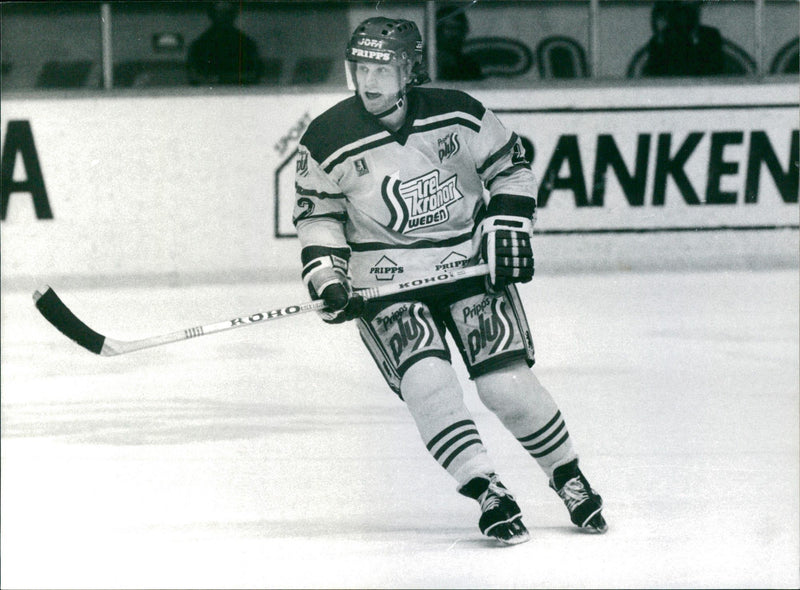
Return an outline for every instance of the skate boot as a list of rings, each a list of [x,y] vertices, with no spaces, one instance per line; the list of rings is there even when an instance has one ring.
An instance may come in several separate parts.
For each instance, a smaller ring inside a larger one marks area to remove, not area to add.
[[[591,488],[589,483],[578,467],[578,459],[574,460],[555,469],[553,479],[550,483],[550,487],[556,491],[565,504],[570,514],[571,521],[580,528],[593,533],[605,533],[608,527],[602,515],[602,497]]]
[[[531,538],[522,520],[521,510],[513,497],[494,473],[488,477],[476,477],[459,490],[461,494],[479,501],[482,513],[479,522],[479,528],[482,533],[487,536],[509,545],[524,543]]]

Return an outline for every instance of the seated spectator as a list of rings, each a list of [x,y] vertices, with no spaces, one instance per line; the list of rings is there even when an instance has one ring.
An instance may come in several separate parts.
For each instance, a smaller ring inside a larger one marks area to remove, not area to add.
[[[700,2],[696,0],[689,1],[679,0],[659,0],[654,3],[651,19],[653,34],[648,44],[648,58],[642,71],[642,76],[705,76],[724,74],[724,58],[722,44],[722,37],[718,29],[702,25],[700,21]]]
[[[441,80],[478,80],[483,78],[480,65],[476,60],[463,53],[463,45],[469,31],[469,24],[463,8],[453,5],[439,7],[437,11],[436,39],[437,49],[437,78]]]
[[[263,63],[260,57],[256,43],[235,26],[238,10],[237,4],[233,2],[216,1],[209,4],[208,15],[213,24],[190,44],[187,63],[189,80],[192,85],[207,84],[235,84],[242,85],[258,83],[263,74]]]

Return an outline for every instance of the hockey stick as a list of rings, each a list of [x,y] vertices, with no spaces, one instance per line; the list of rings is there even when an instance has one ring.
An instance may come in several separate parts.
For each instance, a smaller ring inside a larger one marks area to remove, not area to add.
[[[69,338],[87,350],[103,356],[113,356],[247,326],[311,311],[318,311],[324,308],[324,302],[320,300],[311,301],[213,323],[198,326],[166,334],[130,341],[123,341],[110,338],[92,330],[67,307],[51,287],[45,286],[33,293],[33,299],[37,308],[48,322]],[[443,271],[439,274],[414,280],[361,290],[357,291],[366,300],[391,296],[432,286],[454,282],[462,279],[488,274],[488,266],[483,264],[465,268]]]

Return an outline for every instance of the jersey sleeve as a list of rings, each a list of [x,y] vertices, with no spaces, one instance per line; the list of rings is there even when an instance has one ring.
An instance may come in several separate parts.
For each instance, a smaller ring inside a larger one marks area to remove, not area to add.
[[[500,211],[527,216],[535,220],[537,183],[528,162],[519,136],[505,127],[491,110],[486,109],[482,117],[480,130],[474,138],[471,147],[477,171],[490,196],[489,205],[491,210]]]
[[[347,220],[347,212],[345,204],[345,196],[337,185],[315,160],[306,147],[301,143],[299,147],[296,163],[295,186],[296,195],[293,216],[293,220],[302,246],[325,246],[333,248],[348,248],[344,232],[344,225]]]

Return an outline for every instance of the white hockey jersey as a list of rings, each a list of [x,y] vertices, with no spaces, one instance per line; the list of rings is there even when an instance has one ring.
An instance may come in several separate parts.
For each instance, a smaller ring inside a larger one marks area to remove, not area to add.
[[[395,133],[388,130],[366,111],[357,95],[344,100],[315,119],[301,138],[296,169],[296,202],[293,219],[303,247],[314,245],[350,249],[350,271],[355,288],[373,287],[386,281],[405,280],[430,275],[442,269],[477,264],[481,225],[489,199],[502,195],[531,200],[529,211],[535,211],[536,186],[517,135],[504,127],[493,113],[468,94],[455,90],[413,88],[408,93],[409,109],[404,126]]]

